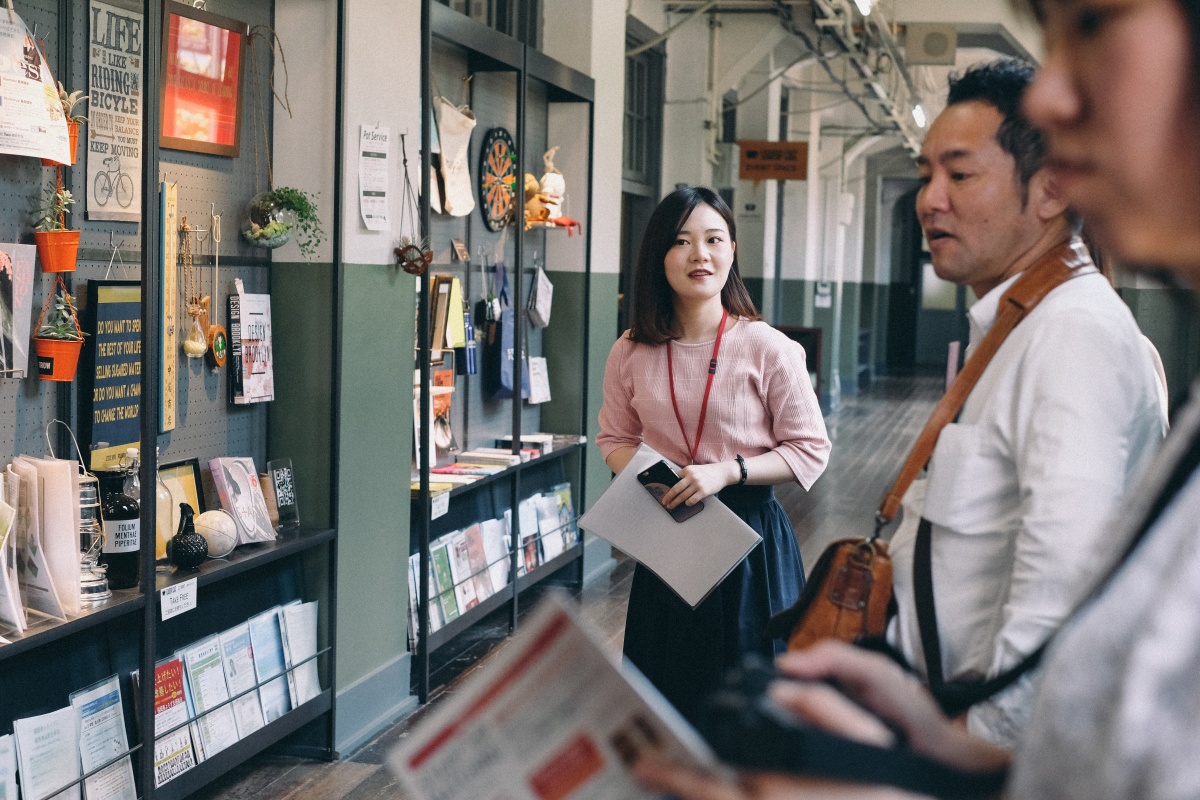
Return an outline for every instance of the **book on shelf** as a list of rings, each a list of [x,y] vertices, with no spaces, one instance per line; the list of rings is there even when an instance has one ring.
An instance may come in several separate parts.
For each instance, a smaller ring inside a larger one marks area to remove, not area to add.
[[[260,479],[251,457],[223,457],[210,459],[209,465],[214,485],[222,507],[234,520],[237,530],[237,545],[276,540],[276,531],[271,523]]]
[[[479,480],[483,476],[476,475],[462,474],[441,472],[436,474],[436,479],[431,479],[431,487],[435,484],[441,484],[448,485],[452,488],[473,483]],[[419,482],[420,478],[419,473],[413,473],[410,479],[412,484],[419,486]]]
[[[457,484],[450,481],[437,480],[439,481],[430,481],[429,486],[430,496],[433,497],[451,491]],[[412,498],[418,497],[420,493],[420,486],[419,479],[411,481],[410,488],[410,493]]]
[[[225,677],[219,637],[211,636],[183,648],[180,652],[184,663],[186,676],[196,714],[200,738],[206,758],[210,758],[238,741],[239,737],[231,705],[225,703],[230,697]]]
[[[418,580],[420,559],[420,553],[413,553],[408,560],[408,586],[410,623],[408,634],[409,652],[415,652],[416,635],[419,625],[419,612],[418,608],[419,586]]]
[[[570,547],[575,545],[579,539],[578,528],[573,507],[571,484],[565,481],[550,488],[550,493],[557,499],[559,522],[565,546]]]
[[[538,448],[543,455],[551,453],[555,450],[578,444],[587,443],[586,435],[559,434],[540,432],[522,432],[521,437],[521,447]],[[497,438],[496,443],[497,447],[511,451],[513,437],[510,435]]]
[[[510,448],[492,447],[479,447],[468,452],[475,454],[492,455],[509,459],[508,463],[517,463],[510,460],[514,457],[519,457],[521,463],[527,462],[541,455],[540,451],[535,448],[522,448],[518,454],[513,454]]]
[[[493,584],[483,536],[481,523],[476,523],[462,530],[466,543],[466,554],[472,578],[475,583],[477,595],[481,601],[495,593],[497,587]]]
[[[317,641],[318,601],[289,603],[282,607],[280,617],[286,654],[291,671],[293,691],[293,703],[298,706],[315,698],[321,693],[317,661],[315,657],[318,650]]]
[[[430,320],[431,328],[430,339],[431,349],[446,349],[446,331],[450,306],[450,295],[452,276],[434,272],[430,277],[429,295],[432,314]]]
[[[533,571],[542,563],[539,526],[538,519],[538,505],[541,495],[535,494],[519,502],[518,507],[518,524],[517,528],[521,550],[521,554],[518,558],[519,574],[523,575]]]
[[[477,449],[459,453],[456,457],[457,462],[462,463],[489,464],[504,466],[513,466],[522,462],[522,456],[506,451],[494,450],[488,451]]]
[[[235,289],[228,298],[230,352],[228,361],[230,401],[239,405],[270,401],[274,399],[272,330],[271,325],[270,294],[245,293],[241,279],[234,279]]]
[[[504,465],[457,462],[457,463],[431,468],[431,474],[454,474],[473,475],[482,477],[496,474],[502,472],[506,469]]]
[[[446,606],[445,598],[438,593],[434,570],[434,565],[430,561],[429,570],[429,625],[430,632],[436,631],[445,625],[447,618],[445,610]],[[450,603],[453,607],[453,618],[457,618],[457,609],[453,599],[453,591],[450,590],[449,595]]]
[[[240,695],[231,704],[239,737],[244,738],[265,726],[265,721],[256,684],[252,643],[248,623],[244,622],[220,634],[219,639],[226,682],[232,696]]]
[[[248,619],[256,677],[258,681],[260,698],[265,722],[269,724],[291,710],[291,705],[288,684],[284,675],[286,664],[278,618],[279,609],[276,607]]]

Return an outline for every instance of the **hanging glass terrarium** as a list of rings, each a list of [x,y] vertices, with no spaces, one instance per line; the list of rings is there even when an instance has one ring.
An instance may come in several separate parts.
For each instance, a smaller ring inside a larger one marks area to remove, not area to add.
[[[266,191],[255,195],[247,204],[242,212],[239,226],[243,239],[252,245],[271,249],[278,248],[289,241],[297,224],[297,215],[296,211],[280,203],[274,191]]]

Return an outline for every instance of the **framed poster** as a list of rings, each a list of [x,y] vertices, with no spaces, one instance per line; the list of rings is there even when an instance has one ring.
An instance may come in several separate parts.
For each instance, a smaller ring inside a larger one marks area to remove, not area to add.
[[[88,282],[82,323],[86,334],[82,351],[79,375],[79,431],[82,442],[89,452],[88,465],[92,471],[114,469],[128,447],[140,447],[141,351],[141,284],[136,281],[92,281]]]
[[[89,96],[87,135],[87,175],[86,213],[89,220],[116,220],[136,222],[141,220],[142,120],[143,93],[144,25],[142,13],[95,0],[89,2],[91,34],[88,48]]]
[[[163,0],[163,20],[161,102],[162,110],[160,144],[162,148],[184,150],[233,157],[239,156],[242,109],[242,74],[245,61],[248,32],[247,24],[170,0]]]
[[[197,457],[185,460],[161,465],[158,469],[158,474],[172,498],[170,535],[174,535],[178,529],[181,515],[179,507],[179,503],[189,503],[197,517],[206,510],[200,464]]]

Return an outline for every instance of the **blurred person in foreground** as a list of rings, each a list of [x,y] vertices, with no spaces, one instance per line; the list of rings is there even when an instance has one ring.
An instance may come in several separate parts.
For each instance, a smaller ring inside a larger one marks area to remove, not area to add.
[[[900,730],[913,750],[959,768],[984,771],[1012,762],[1006,797],[1152,800],[1200,797],[1200,768],[1193,756],[1200,732],[1200,461],[1200,400],[1195,393],[1178,415],[1165,445],[1126,501],[1112,535],[1131,540],[1143,530],[1145,535],[1098,593],[1073,616],[1048,652],[1024,742],[1014,757],[946,720],[916,681],[882,657],[832,642],[780,658],[777,666],[796,681],[777,681],[772,690],[776,699],[801,718],[843,735],[888,747]],[[1046,60],[1023,102],[1027,115],[1049,135],[1052,165],[1066,200],[1084,215],[1107,254],[1200,293],[1200,42],[1200,0],[1031,0],[1045,31]],[[638,767],[645,786],[686,799],[905,797],[897,790],[771,774],[742,774],[736,783],[649,760]],[[835,679],[845,695],[819,682]]]

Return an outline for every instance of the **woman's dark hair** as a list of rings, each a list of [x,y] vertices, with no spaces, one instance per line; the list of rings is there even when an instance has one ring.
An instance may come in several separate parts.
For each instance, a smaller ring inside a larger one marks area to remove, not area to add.
[[[648,221],[634,272],[630,338],[636,342],[658,345],[680,336],[675,317],[673,293],[665,274],[665,257],[674,244],[680,231],[696,207],[702,204],[710,206],[721,215],[728,227],[731,243],[736,244],[736,228],[732,211],[720,196],[709,188],[684,186],[674,190],[659,203]],[[753,320],[762,319],[741,278],[735,249],[727,279],[721,293],[722,304],[731,314]]]

